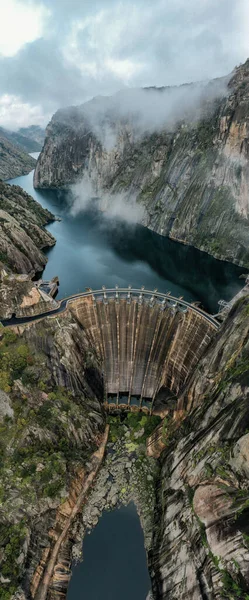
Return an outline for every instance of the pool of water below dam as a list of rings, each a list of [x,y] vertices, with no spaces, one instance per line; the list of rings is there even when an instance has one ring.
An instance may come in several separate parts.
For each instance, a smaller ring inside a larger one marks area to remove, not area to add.
[[[105,511],[96,526],[89,535],[85,535],[83,546],[83,556],[84,560],[73,567],[73,574],[68,589],[67,600],[145,600],[150,590],[150,580],[147,567],[145,550],[143,544],[143,533],[135,506],[132,502],[127,507],[123,506],[109,512]]]

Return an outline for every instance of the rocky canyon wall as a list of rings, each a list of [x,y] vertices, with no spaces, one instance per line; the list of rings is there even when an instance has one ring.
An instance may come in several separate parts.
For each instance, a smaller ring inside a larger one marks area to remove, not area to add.
[[[47,261],[42,249],[55,245],[55,239],[49,232],[45,230],[44,226],[54,219],[54,215],[45,209],[20,187],[3,183],[0,179],[0,263],[15,273],[33,275],[38,271],[42,271]]]
[[[150,556],[150,565],[153,575],[154,596],[156,600],[174,600],[178,599],[201,600],[244,600],[248,598],[249,586],[249,529],[248,522],[249,452],[249,411],[248,407],[249,389],[249,297],[238,302],[196,368],[182,401],[181,407],[190,411],[179,428],[169,421],[164,433],[165,449],[160,458],[161,471],[157,489],[157,505],[154,529],[154,541]]]
[[[94,324],[92,304],[84,307],[80,303],[62,315],[2,332],[0,343],[0,398],[1,460],[0,467],[1,527],[0,543],[1,583],[5,598],[10,599],[18,588],[22,600],[40,590],[40,574],[50,565],[48,560],[72,502],[80,489],[81,473],[88,469],[90,456],[101,440],[105,419],[101,403],[104,394],[102,370],[102,346],[99,323]],[[249,586],[248,469],[249,323],[249,296],[238,301],[197,364],[178,405],[183,421],[177,423],[170,410],[162,425],[164,451],[160,456],[154,490],[156,498],[152,514],[152,542],[149,534],[149,566],[152,579],[154,600],[222,600],[247,600]],[[53,598],[65,593],[70,570],[70,560],[73,541],[69,535],[60,549],[52,582]],[[115,308],[114,302],[99,308],[106,313],[106,327]],[[119,443],[119,426],[114,423],[110,440]],[[105,498],[103,482],[107,476],[104,470],[99,482]],[[152,309],[151,316],[146,312],[146,320],[152,322],[155,315]],[[128,311],[133,312],[137,308],[129,304]],[[133,431],[134,443],[140,443]],[[124,306],[120,304],[119,311],[124,312]],[[133,452],[133,443],[127,446]],[[188,318],[184,313],[179,320]],[[190,319],[188,326],[190,332],[192,324]]]
[[[54,220],[54,216],[37,202],[19,186],[6,184],[0,180],[0,319],[11,317],[13,313],[22,314],[26,307],[31,305],[40,312],[45,311],[48,306],[39,293],[32,279],[37,272],[43,271],[47,261],[43,249],[53,246],[56,239],[45,229],[45,225]]]
[[[87,335],[70,314],[60,318],[43,320],[25,328],[21,326],[16,330],[6,329],[0,336],[0,574],[0,600],[9,600],[17,590],[20,598],[30,598],[37,581],[37,570],[43,563],[56,536],[56,524],[59,518],[59,506],[69,510],[71,502],[81,485],[82,473],[87,474],[92,453],[99,447],[104,429],[105,419],[101,404],[103,396],[103,384],[99,359]],[[67,537],[67,545],[71,543]]]
[[[217,257],[249,267],[249,202],[248,122],[249,114],[249,61],[238,67],[230,77],[212,82],[204,88],[201,99],[196,104],[196,84],[190,87],[194,95],[192,112],[186,104],[186,95],[178,106],[175,118],[168,114],[165,121],[151,126],[150,122],[139,127],[132,111],[131,97],[124,92],[115,98],[97,98],[82,106],[59,110],[53,117],[47,128],[45,143],[35,170],[34,187],[67,187],[71,184],[82,182],[82,187],[73,190],[72,202],[76,211],[85,204],[86,197],[107,195],[107,203],[134,201],[140,208],[135,218],[158,233],[195,246]],[[171,88],[163,90],[150,89],[143,93],[149,94],[150,114],[156,113],[158,106],[158,97],[163,94],[167,105]],[[181,86],[176,93],[187,93],[188,86]],[[121,96],[125,109],[120,113]],[[140,109],[136,105],[137,115]]]

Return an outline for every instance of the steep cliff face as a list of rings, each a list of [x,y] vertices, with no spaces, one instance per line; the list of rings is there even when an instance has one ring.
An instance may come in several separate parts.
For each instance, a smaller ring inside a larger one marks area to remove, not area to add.
[[[15,145],[14,140],[11,141],[11,139],[5,135],[3,131],[0,131],[0,178],[4,180],[17,177],[28,174],[34,168],[36,163],[35,159],[28,154],[21,146]]]
[[[38,271],[42,271],[47,261],[47,259],[41,249],[55,245],[55,240],[51,234],[42,227],[55,217],[48,211],[44,209],[30,196],[18,186],[11,186],[0,181],[0,261],[16,273],[27,273],[33,275]]]
[[[247,297],[237,303],[196,369],[191,381],[178,407],[191,410],[179,428],[169,422],[165,427],[164,438],[166,448],[161,456],[161,472],[157,490],[157,507],[153,547],[150,556],[150,564],[153,575],[154,596],[156,600],[188,599],[193,600],[247,599],[249,591],[249,534],[248,517],[249,473],[249,411],[248,407],[249,389],[249,298]]]
[[[111,418],[111,455],[107,461],[84,513],[92,527],[108,501],[108,506],[114,506],[122,496],[124,502],[135,496],[137,503],[144,501],[141,495],[146,491],[145,529],[154,600],[249,600],[249,537],[248,514],[249,480],[249,296],[244,296],[237,302],[204,354],[177,404],[182,422],[171,419],[170,410],[161,427],[164,448],[155,471],[145,462],[142,470],[140,444],[150,426],[150,417],[131,414],[127,421],[136,425],[130,433],[125,423]],[[51,574],[51,589],[45,596],[42,576],[51,563],[54,549],[68,518],[72,506],[81,490],[82,474],[87,472],[91,455],[100,442],[105,420],[101,404],[103,396],[102,366],[100,358],[87,332],[71,313],[66,311],[63,315],[11,330],[6,328],[0,336],[0,566],[1,600],[9,600],[17,589],[22,600],[32,597],[54,599],[65,596],[70,570],[73,540],[78,539],[77,528],[69,531],[57,554],[56,568]],[[120,470],[120,451],[125,442],[124,466],[127,470],[127,450],[128,458],[129,481],[125,470],[125,488]],[[114,452],[117,452],[119,467],[114,469]]]
[[[193,245],[219,258],[249,266],[249,225],[248,221],[249,203],[248,125],[249,107],[249,60],[244,65],[239,67],[227,81],[214,82],[205,88],[201,100],[196,101],[196,87],[193,85],[193,108],[186,110],[184,95],[182,102],[182,115],[178,104],[175,119],[168,116],[164,124],[138,128],[135,117],[130,115],[131,108],[121,114],[118,108],[121,99],[96,98],[91,103],[58,111],[53,117],[47,128],[45,143],[37,164],[34,177],[34,187],[64,187],[85,177],[92,196],[105,192],[134,198],[145,210],[142,222],[156,232]],[[151,111],[157,111],[158,98],[162,91],[150,89],[146,92],[150,97]],[[130,98],[123,92],[123,104],[129,106]],[[165,105],[169,102],[170,90],[165,90]]]
[[[91,454],[98,446],[105,425],[101,402],[103,394],[101,367],[97,356],[82,328],[69,315],[56,319],[44,320],[16,333],[12,330],[5,330],[1,336],[0,345],[0,535],[0,599],[8,600],[18,588],[22,598],[30,598],[31,586],[35,572],[51,542],[51,530],[56,520],[56,510],[68,497],[72,482],[80,476],[81,469],[86,467]]]

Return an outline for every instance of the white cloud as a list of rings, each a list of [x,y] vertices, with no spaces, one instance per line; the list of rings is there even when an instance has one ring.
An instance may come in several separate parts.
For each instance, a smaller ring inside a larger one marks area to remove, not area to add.
[[[243,62],[249,54],[248,21],[246,17],[249,10],[247,0],[207,0],[155,0],[152,4],[146,0],[140,1],[115,2],[103,0],[100,8],[96,5],[95,10],[83,17],[80,13],[69,22],[68,33],[63,43],[63,54],[71,64],[77,64],[83,77],[88,76],[99,82],[99,93],[110,94],[117,85],[146,86],[177,85],[181,83],[222,76],[228,74],[238,62]],[[106,85],[109,79],[110,89]]]
[[[124,193],[119,193],[110,195],[102,190],[98,190],[86,173],[79,182],[70,187],[71,197],[71,214],[74,216],[90,208],[96,200],[96,194],[98,191],[97,208],[102,211],[105,218],[114,221],[125,221],[130,224],[140,222],[142,222],[144,215],[144,208],[136,202],[135,196],[131,196]]]
[[[22,127],[28,126],[32,124],[43,126],[45,126],[48,120],[48,116],[44,116],[43,110],[41,106],[31,106],[30,104],[21,102],[20,98],[12,95],[5,94],[0,97],[0,126],[13,130]]]
[[[47,18],[50,14],[49,10],[41,4],[34,4],[30,2],[18,0],[2,0],[0,3],[0,54],[7,56],[12,56],[16,54],[24,44],[32,42],[43,35],[45,25]]]
[[[130,37],[139,38],[145,24],[147,25],[151,17],[151,9],[144,7],[141,11],[141,5],[128,2],[126,5],[118,1],[115,6],[102,8],[86,18],[74,20],[62,50],[67,61],[77,65],[81,71],[82,75],[91,75],[100,81],[108,77],[116,79],[116,91],[123,82],[124,85],[131,84],[136,76],[145,70],[145,63],[129,51],[127,56],[118,56],[123,45]]]
[[[167,86],[219,77],[229,73],[249,56],[249,38],[248,34],[249,0],[165,0],[105,0],[18,0],[0,0],[0,89],[2,94],[8,94],[20,98],[22,103],[36,106],[41,103],[45,114],[51,114],[65,105],[81,104],[96,95],[110,95],[126,87]]]
[[[121,59],[108,58],[105,62],[105,67],[117,77],[125,84],[128,84],[137,73],[143,69],[143,65],[129,59],[125,59],[121,60]]]

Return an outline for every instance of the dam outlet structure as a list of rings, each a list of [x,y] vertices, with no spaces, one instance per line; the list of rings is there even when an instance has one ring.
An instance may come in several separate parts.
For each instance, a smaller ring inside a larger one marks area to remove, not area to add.
[[[105,407],[110,409],[116,407],[136,407],[150,411],[155,409],[156,403],[163,404],[167,398],[177,398],[182,391],[190,375],[219,327],[218,321],[195,304],[191,304],[180,298],[144,289],[120,288],[107,289],[103,286],[102,290],[93,291],[89,288],[87,292],[67,300],[67,306],[74,316],[87,332],[102,361],[105,395]]]

